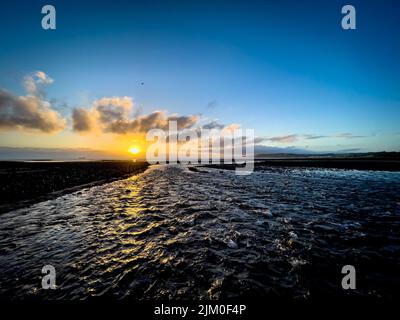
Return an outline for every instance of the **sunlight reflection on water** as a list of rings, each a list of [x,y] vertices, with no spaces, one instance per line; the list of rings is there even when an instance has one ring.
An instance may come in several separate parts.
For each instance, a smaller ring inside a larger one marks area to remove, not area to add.
[[[353,264],[363,268],[366,285],[353,293],[360,295],[376,294],[392,296],[399,279],[400,227],[399,173],[321,169],[262,168],[251,175],[239,177],[231,171],[199,168],[199,172],[191,172],[186,167],[178,166],[153,166],[145,172],[128,179],[86,189],[22,209],[0,215],[0,296],[63,299],[82,299],[91,296],[129,297],[138,299],[155,298],[171,299],[252,297],[256,296],[281,295],[302,299],[321,293],[343,294],[334,275],[339,272],[343,264]],[[55,265],[57,272],[57,290],[45,291],[40,289],[41,267],[47,264]]]

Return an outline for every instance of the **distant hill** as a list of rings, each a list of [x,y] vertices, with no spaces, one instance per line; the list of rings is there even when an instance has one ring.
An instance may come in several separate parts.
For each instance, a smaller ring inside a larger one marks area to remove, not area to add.
[[[298,159],[303,158],[353,158],[357,159],[361,158],[389,160],[400,160],[400,152],[389,152],[383,151],[381,152],[354,153],[303,153],[305,154],[297,153],[256,153],[255,158],[258,159],[283,159],[294,158]]]
[[[87,148],[42,148],[4,147],[0,147],[0,161],[15,160],[34,160],[38,161],[53,160],[100,160],[127,159],[131,158],[128,154],[124,157],[118,154],[114,154],[110,152],[99,151]]]

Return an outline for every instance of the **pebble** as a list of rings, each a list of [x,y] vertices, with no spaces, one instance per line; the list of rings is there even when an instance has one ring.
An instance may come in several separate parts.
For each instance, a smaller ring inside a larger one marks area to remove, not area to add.
[[[267,209],[265,213],[265,216],[269,217],[273,217],[273,215],[269,209]]]
[[[237,244],[232,240],[230,239],[227,244],[228,247],[233,249],[236,248],[237,248]]]
[[[291,231],[290,230],[289,235],[292,239],[297,239],[298,237],[298,236],[295,232]]]

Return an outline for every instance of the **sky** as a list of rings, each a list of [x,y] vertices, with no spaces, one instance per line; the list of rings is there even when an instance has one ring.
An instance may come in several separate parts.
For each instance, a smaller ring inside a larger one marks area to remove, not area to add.
[[[14,1],[6,0],[1,3],[0,20],[0,147],[49,148],[86,148],[124,153],[130,145],[143,138],[144,131],[175,116],[186,129],[213,123],[223,127],[239,123],[242,128],[254,129],[261,146],[285,150],[291,149],[320,152],[337,152],[400,151],[400,81],[400,43],[398,33],[400,29],[400,1],[219,1]],[[44,30],[41,26],[41,7],[51,3],[56,9],[56,30]],[[343,30],[341,7],[350,3],[356,8],[356,30]]]

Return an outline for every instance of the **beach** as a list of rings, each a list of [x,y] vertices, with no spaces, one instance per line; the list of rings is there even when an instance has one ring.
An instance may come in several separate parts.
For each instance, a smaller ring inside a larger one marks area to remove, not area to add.
[[[400,195],[400,172],[314,168],[258,166],[251,175],[237,176],[234,171],[203,167],[193,170],[183,165],[153,165],[143,172],[128,178],[88,187],[0,215],[0,299],[74,300],[104,298],[111,300],[155,300],[279,299],[301,301],[321,298],[334,299],[355,297],[388,301],[393,301],[398,297],[399,275]],[[40,271],[43,265],[53,265],[57,273],[57,290],[40,290]],[[341,285],[343,265],[353,265],[357,271],[357,289],[344,291]]]
[[[388,171],[400,171],[400,160],[398,156],[391,158],[339,158],[335,157],[329,158],[325,157],[313,158],[298,158],[294,157],[290,158],[272,159],[255,159],[255,169],[269,167],[287,167],[310,168],[329,168],[334,169],[357,170]],[[243,165],[220,163],[222,164],[206,164],[205,167],[233,170]]]
[[[2,199],[0,202],[0,213],[8,211],[13,209],[60,196],[63,194],[79,190],[84,187],[95,185],[126,177],[141,172],[147,168],[148,164],[144,162],[122,161],[13,161],[0,161],[0,175]]]

